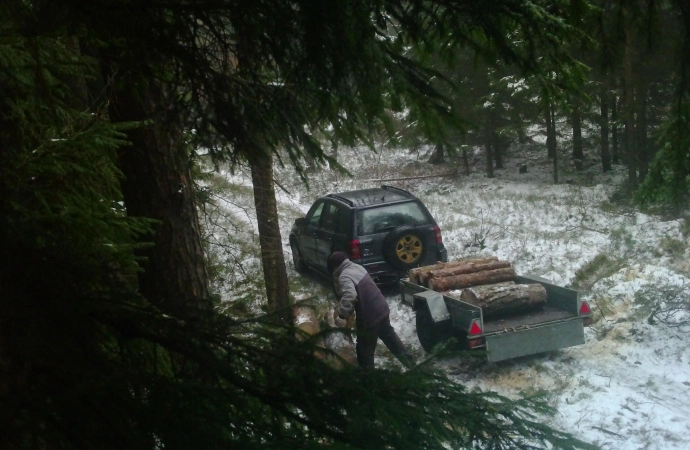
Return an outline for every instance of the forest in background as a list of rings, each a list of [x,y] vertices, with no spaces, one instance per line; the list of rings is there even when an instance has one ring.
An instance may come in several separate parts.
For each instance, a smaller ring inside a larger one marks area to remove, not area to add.
[[[560,448],[587,446],[534,420],[531,412],[549,409],[538,396],[511,401],[495,394],[470,392],[426,366],[404,373],[339,373],[312,358],[313,342],[297,339],[289,322],[290,298],[275,201],[273,164],[288,164],[308,184],[310,165],[326,164],[341,170],[336,154],[322,148],[357,144],[433,142],[438,163],[451,151],[466,157],[467,146],[483,145],[486,173],[490,178],[511,143],[529,140],[530,124],[544,123],[556,183],[560,165],[626,164],[630,197],[671,214],[682,214],[688,191],[690,135],[690,9],[683,1],[499,1],[494,3],[435,1],[326,2],[265,0],[249,3],[218,0],[157,2],[99,1],[90,2],[10,0],[0,7],[0,201],[2,218],[0,252],[0,389],[3,407],[1,439],[10,448],[214,448],[226,445],[295,447],[316,446],[422,448],[465,447],[479,443],[495,448],[552,444]],[[198,215],[209,191],[199,188],[201,159],[251,169],[268,315],[248,319],[220,313],[210,282]],[[557,161],[556,122],[572,124],[572,161]],[[584,161],[583,145],[600,147],[600,161]]]

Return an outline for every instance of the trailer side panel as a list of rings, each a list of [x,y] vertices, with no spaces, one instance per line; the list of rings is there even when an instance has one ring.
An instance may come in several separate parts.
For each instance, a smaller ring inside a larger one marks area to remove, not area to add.
[[[551,351],[578,345],[584,344],[584,326],[582,320],[575,319],[545,325],[513,330],[485,336],[489,362],[495,362],[527,355]]]

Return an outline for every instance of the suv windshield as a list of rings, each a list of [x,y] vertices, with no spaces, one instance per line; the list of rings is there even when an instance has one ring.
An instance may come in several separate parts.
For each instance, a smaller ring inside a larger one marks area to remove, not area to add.
[[[357,234],[361,236],[373,234],[386,231],[399,226],[406,225],[417,226],[429,223],[429,220],[418,203],[414,202],[408,202],[361,210],[358,213],[358,219]]]

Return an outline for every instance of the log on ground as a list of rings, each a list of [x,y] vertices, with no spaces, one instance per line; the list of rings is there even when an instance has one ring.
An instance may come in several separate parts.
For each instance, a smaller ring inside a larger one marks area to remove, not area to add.
[[[429,281],[429,288],[439,292],[455,289],[465,288],[479,285],[490,284],[507,281],[515,281],[517,276],[513,268],[500,268],[502,269],[489,270],[473,273],[437,278],[431,278]]]
[[[539,284],[516,284],[514,285],[489,285],[477,286],[464,289],[460,299],[465,302],[481,307],[484,319],[518,313],[522,313],[536,310],[541,308],[547,304],[547,294],[545,288]]]

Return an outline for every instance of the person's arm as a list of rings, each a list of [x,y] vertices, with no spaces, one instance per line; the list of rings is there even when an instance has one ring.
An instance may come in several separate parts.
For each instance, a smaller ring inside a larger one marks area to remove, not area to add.
[[[351,316],[355,309],[355,304],[357,300],[357,293],[354,282],[350,277],[344,276],[338,279],[340,297],[340,301],[336,304],[334,318],[336,321],[336,325],[340,326],[344,326],[347,319]]]

